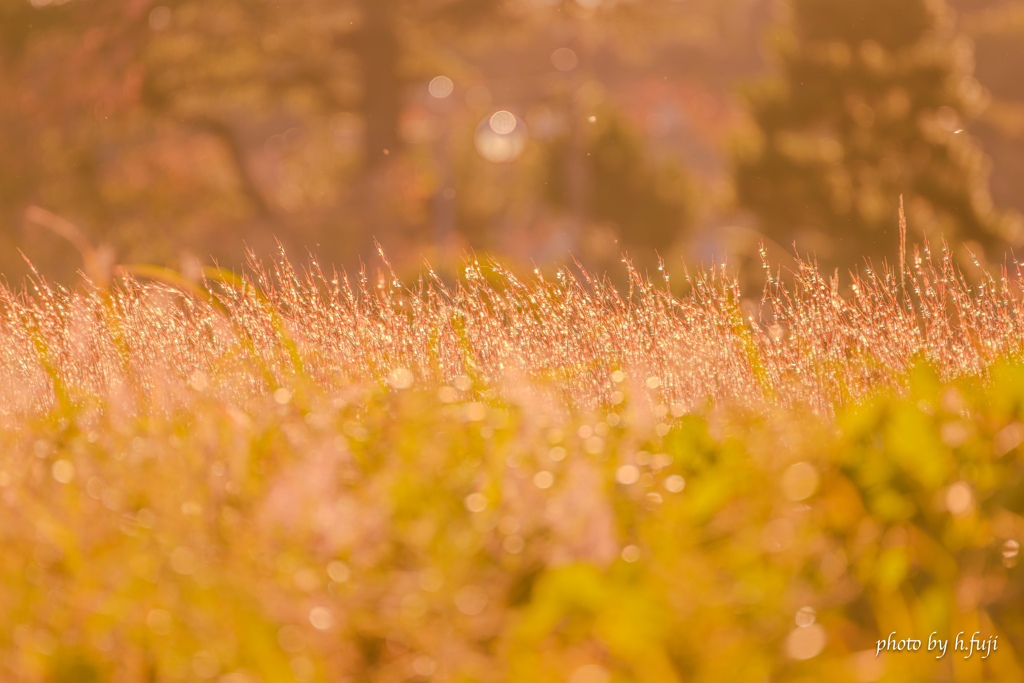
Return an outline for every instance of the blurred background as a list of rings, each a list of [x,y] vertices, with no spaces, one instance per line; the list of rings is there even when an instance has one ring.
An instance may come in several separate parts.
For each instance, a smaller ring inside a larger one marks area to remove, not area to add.
[[[101,279],[115,264],[158,263],[194,277],[212,259],[229,268],[242,263],[247,248],[264,257],[282,244],[290,255],[352,268],[374,257],[377,239],[400,273],[415,273],[425,258],[437,269],[454,268],[467,249],[495,255],[517,268],[566,261],[571,254],[594,271],[617,271],[623,252],[650,268],[656,256],[708,264],[727,256],[736,267],[759,270],[758,244],[781,266],[798,250],[830,271],[895,260],[899,248],[898,197],[904,195],[911,240],[946,238],[963,263],[974,254],[994,267],[1024,241],[1024,83],[1024,0],[170,0],[0,0],[0,272],[17,283],[27,271],[19,249],[46,275],[66,281],[80,268]]]

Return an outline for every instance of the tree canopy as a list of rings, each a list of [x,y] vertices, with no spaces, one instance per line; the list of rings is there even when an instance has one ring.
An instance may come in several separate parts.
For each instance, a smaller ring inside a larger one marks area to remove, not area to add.
[[[737,155],[735,180],[738,203],[754,212],[766,235],[785,245],[796,239],[797,250],[815,252],[824,262],[856,267],[866,256],[878,262],[898,244],[897,202],[902,194],[906,200],[910,230],[937,240],[941,234],[955,247],[964,239],[976,241],[975,250],[1024,242],[1018,221],[995,208],[988,192],[986,158],[965,130],[965,122],[983,106],[985,94],[972,76],[971,44],[954,36],[945,6],[930,0],[794,0],[790,5],[790,32],[776,44],[780,75],[751,88],[748,97],[756,128]]]

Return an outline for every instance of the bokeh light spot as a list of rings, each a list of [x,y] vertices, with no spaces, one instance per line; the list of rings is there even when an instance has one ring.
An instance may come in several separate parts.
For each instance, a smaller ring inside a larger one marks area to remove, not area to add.
[[[480,402],[472,402],[465,404],[463,409],[465,417],[467,421],[480,421],[486,418],[487,414],[487,410],[486,405]]]
[[[313,608],[310,612],[309,617],[310,623],[318,630],[325,631],[330,629],[334,623],[334,618],[332,613],[325,607],[319,606]]]
[[[484,511],[487,506],[487,498],[484,494],[477,492],[467,496],[465,500],[465,507],[471,512],[478,513]]]
[[[505,538],[502,545],[505,551],[511,554],[519,554],[525,548],[525,542],[523,538],[516,533]]]
[[[302,649],[304,642],[302,631],[297,627],[293,625],[285,625],[278,630],[278,643],[285,652],[294,653]]]
[[[955,516],[960,517],[968,514],[974,509],[974,498],[969,485],[964,482],[956,482],[947,489],[945,500],[948,511]]]
[[[555,50],[551,56],[551,63],[559,71],[567,72],[575,69],[578,64],[578,58],[575,52],[569,48],[563,47]]]
[[[413,669],[416,674],[420,676],[428,677],[434,674],[437,668],[436,660],[426,655],[420,655],[413,660]]]
[[[413,384],[414,378],[413,373],[409,370],[405,368],[397,368],[390,373],[388,380],[389,384],[395,389],[407,389]]]
[[[815,623],[817,614],[816,610],[809,606],[804,606],[797,611],[795,618],[795,622],[798,627],[805,628],[810,626]]]
[[[444,584],[444,573],[440,570],[436,568],[427,568],[420,573],[419,582],[420,587],[425,591],[432,593],[436,592],[442,588]]]
[[[616,481],[621,484],[628,485],[634,484],[639,480],[640,472],[637,466],[630,464],[620,466],[616,472]]]
[[[824,628],[818,624],[812,624],[806,627],[798,627],[790,632],[786,639],[785,647],[788,655],[792,658],[798,660],[805,660],[817,656],[824,648],[826,641],[826,634]]]
[[[806,462],[798,462],[787,468],[782,477],[782,488],[786,498],[794,502],[803,500],[811,496],[817,488],[819,481],[819,476],[814,466]]]
[[[1001,552],[1002,556],[1002,563],[1005,568],[1010,569],[1017,565],[1020,545],[1019,542],[1013,539],[1009,539],[1003,543]]]
[[[166,6],[158,6],[151,11],[148,18],[148,22],[151,29],[158,32],[163,31],[170,27],[172,16],[171,10]]]
[[[501,110],[491,115],[489,122],[489,126],[491,130],[500,135],[509,135],[515,130],[518,124],[516,116],[507,110]]]
[[[486,607],[488,603],[488,598],[483,589],[475,585],[469,585],[460,589],[456,593],[454,598],[457,609],[462,613],[468,616],[474,616],[480,614]]]
[[[62,459],[56,461],[51,468],[53,478],[60,483],[64,484],[68,484],[75,478],[75,466],[68,460]]]
[[[429,92],[434,98],[441,99],[449,97],[452,93],[454,89],[454,82],[449,78],[443,75],[436,77],[430,81],[428,88]]]
[[[348,581],[351,575],[351,571],[348,565],[344,562],[340,560],[334,560],[329,563],[327,567],[328,576],[334,581],[338,583],[343,583]]]

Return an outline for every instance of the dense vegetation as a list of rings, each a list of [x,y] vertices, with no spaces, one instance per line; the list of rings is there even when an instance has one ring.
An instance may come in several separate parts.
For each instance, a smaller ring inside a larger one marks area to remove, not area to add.
[[[766,233],[786,245],[794,239],[835,265],[853,267],[864,257],[882,258],[897,236],[892,219],[900,193],[905,193],[911,225],[923,235],[944,235],[955,243],[973,239],[973,252],[997,255],[1023,238],[1019,217],[996,210],[989,194],[986,157],[964,129],[970,119],[986,107],[988,94],[973,77],[972,43],[956,35],[945,3],[926,0],[873,0],[852,5],[842,0],[797,0],[791,4],[792,34],[777,46],[781,73],[748,94],[757,132],[737,159],[736,180],[739,203],[757,213]],[[965,248],[960,262],[971,262]]]
[[[630,270],[632,290],[620,294],[584,273],[523,281],[500,267],[469,264],[460,283],[446,285],[427,270],[418,285],[406,289],[385,271],[379,280],[296,271],[284,260],[238,277],[211,270],[201,285],[155,269],[124,272],[113,284],[68,290],[36,280],[28,292],[0,292],[0,421],[0,678],[25,681],[571,681],[850,681],[1021,680],[1024,636],[1018,551],[1024,532],[1024,370],[1020,273],[970,284],[944,259],[924,254],[895,272],[860,276],[847,292],[804,265],[785,282],[772,274],[759,302],[749,302],[722,270],[689,275],[677,293]],[[949,653],[876,652],[876,640],[949,638]],[[958,632],[998,637],[998,649],[985,659],[951,651]]]

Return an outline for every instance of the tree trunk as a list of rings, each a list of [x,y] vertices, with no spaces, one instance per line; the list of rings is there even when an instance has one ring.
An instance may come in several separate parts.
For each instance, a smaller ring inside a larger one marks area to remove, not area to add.
[[[368,172],[382,165],[389,155],[396,152],[400,142],[398,132],[399,117],[401,108],[399,79],[397,71],[400,48],[390,16],[391,0],[361,0],[363,12],[363,25],[357,51],[362,65],[363,85],[362,113],[365,121],[364,150],[364,167]]]

